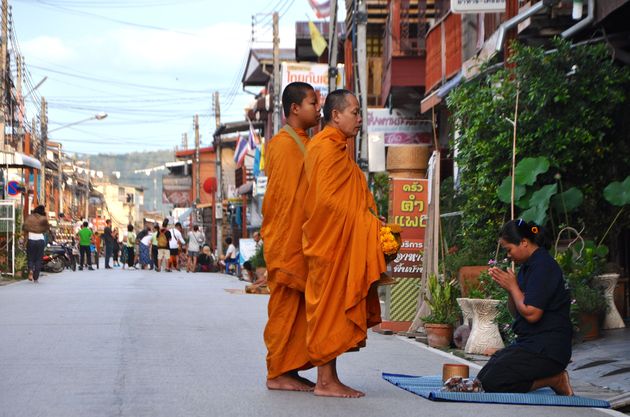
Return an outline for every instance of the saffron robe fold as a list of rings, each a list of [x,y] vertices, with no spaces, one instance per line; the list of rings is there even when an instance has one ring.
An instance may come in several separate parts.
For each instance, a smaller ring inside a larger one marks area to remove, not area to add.
[[[346,152],[346,138],[340,130],[328,126],[310,140],[305,161],[305,171],[308,184],[305,203],[306,220],[303,229],[303,248],[308,267],[308,275],[306,287],[307,347],[311,363],[316,366],[323,365],[345,352],[364,345],[367,335],[367,329],[381,322],[379,300],[375,283],[386,269],[385,262],[379,239],[380,221],[375,215],[376,206],[363,173]]]
[[[302,227],[304,220],[303,202],[307,186],[303,169],[304,161],[304,154],[290,134],[282,128],[268,143],[265,150],[266,158],[265,172],[269,178],[262,208],[263,218],[261,233],[264,243],[264,253],[267,269],[270,298],[268,305],[268,320],[263,337],[268,350],[267,358],[268,379],[272,379],[290,371],[311,368],[306,348],[306,318],[304,292],[306,283],[307,269],[302,249]],[[305,146],[309,140],[305,130],[293,128]]]

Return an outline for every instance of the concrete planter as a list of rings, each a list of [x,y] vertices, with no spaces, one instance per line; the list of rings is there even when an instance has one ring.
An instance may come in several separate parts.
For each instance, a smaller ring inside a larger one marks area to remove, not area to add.
[[[602,327],[604,329],[617,329],[626,327],[624,322],[614,302],[614,291],[620,275],[615,273],[605,274],[594,277],[595,281],[603,288],[605,297],[607,302],[608,308]]]
[[[487,355],[491,355],[497,350],[504,348],[504,344],[500,334],[498,326],[495,320],[498,314],[498,310],[499,300],[485,299],[468,299],[468,303],[473,313],[471,333],[465,348],[466,353],[470,353]]]

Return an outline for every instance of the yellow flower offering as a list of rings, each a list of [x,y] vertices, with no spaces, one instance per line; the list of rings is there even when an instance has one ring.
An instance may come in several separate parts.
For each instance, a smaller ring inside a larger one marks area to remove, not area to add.
[[[381,227],[380,230],[380,241],[383,253],[386,255],[393,255],[397,254],[401,246],[400,233],[401,230],[399,225],[394,224],[388,224]]]

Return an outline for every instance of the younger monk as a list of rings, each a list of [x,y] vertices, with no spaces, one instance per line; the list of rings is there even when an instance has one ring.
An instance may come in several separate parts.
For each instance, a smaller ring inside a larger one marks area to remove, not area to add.
[[[266,171],[268,182],[262,210],[263,222],[261,231],[264,242],[264,253],[267,269],[268,286],[271,293],[268,308],[268,322],[263,336],[268,350],[267,361],[267,388],[276,390],[312,391],[314,384],[298,375],[297,370],[312,368],[306,349],[306,316],[304,295],[307,273],[302,247],[302,227],[304,220],[303,202],[307,186],[303,169],[305,148],[309,139],[306,130],[319,124],[320,114],[319,101],[312,86],[301,82],[293,82],[286,87],[282,96],[283,108],[287,123],[269,142],[266,149]]]
[[[380,323],[380,306],[375,284],[386,267],[379,239],[380,221],[377,217],[374,199],[368,188],[365,176],[346,151],[347,139],[356,137],[361,125],[361,120],[358,100],[349,90],[335,90],[327,96],[324,107],[325,128],[310,141],[305,162],[305,169],[308,186],[305,203],[306,222],[303,227],[303,246],[308,265],[308,277],[306,286],[307,344],[310,362],[318,367],[317,382],[314,391],[316,395],[338,397],[360,397],[365,394],[341,383],[336,372],[336,358],[343,353],[365,346],[368,328]]]

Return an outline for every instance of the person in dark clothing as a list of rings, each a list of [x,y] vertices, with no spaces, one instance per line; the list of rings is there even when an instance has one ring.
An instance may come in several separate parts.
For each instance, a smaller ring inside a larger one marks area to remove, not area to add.
[[[31,215],[26,218],[23,225],[26,242],[28,270],[28,278],[30,281],[37,282],[39,277],[42,265],[42,260],[46,243],[44,234],[50,230],[44,205],[36,206]]]
[[[112,251],[113,259],[113,266],[115,267],[119,267],[120,265],[119,261],[119,257],[121,246],[119,240],[119,233],[117,228],[115,228],[112,235],[113,237],[113,253]]]
[[[490,392],[527,392],[544,387],[550,387],[559,395],[574,395],[566,369],[571,357],[572,326],[570,319],[571,296],[560,267],[544,247],[544,239],[541,227],[518,218],[506,223],[501,230],[500,243],[511,259],[521,265],[518,276],[510,269],[490,268],[489,273],[494,281],[509,293],[508,306],[515,319],[512,326],[517,338],[513,344],[495,353],[477,375],[485,391]]]
[[[106,222],[106,226],[102,235],[102,239],[105,245],[105,268],[110,269],[112,268],[109,262],[112,257],[114,248],[114,238],[112,232],[111,224],[112,224],[109,218]]]

